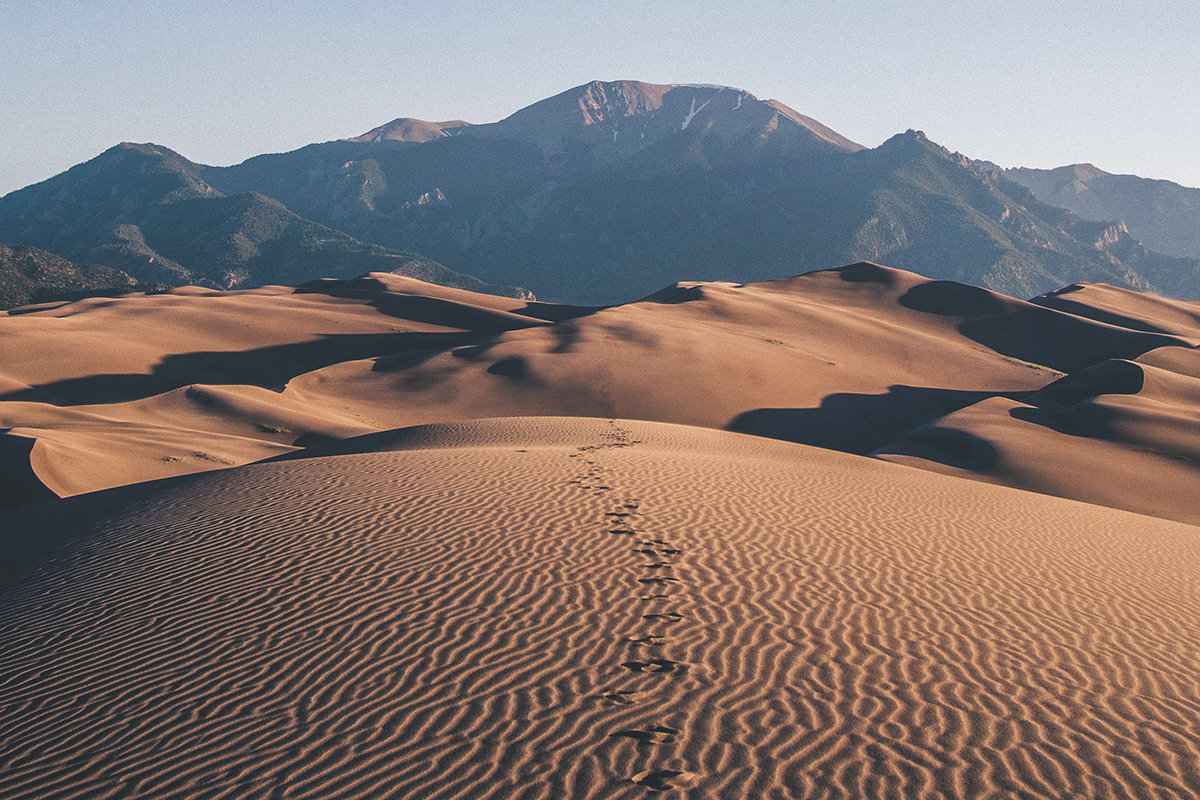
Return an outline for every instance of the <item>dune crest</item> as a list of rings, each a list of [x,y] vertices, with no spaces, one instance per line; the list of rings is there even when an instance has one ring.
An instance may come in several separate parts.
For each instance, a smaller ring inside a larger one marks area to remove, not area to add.
[[[864,262],[763,283],[683,282],[621,307],[575,307],[483,295],[386,274],[235,292],[194,289],[21,309],[0,319],[0,422],[16,472],[0,493],[0,505],[17,505],[51,493],[64,496],[145,480],[234,466],[351,437],[416,425],[501,416],[540,415],[611,416],[721,428],[848,452],[1190,522],[1199,520],[1190,487],[1200,476],[1200,435],[1192,423],[1200,398],[1190,382],[1199,376],[1200,306],[1103,286],[1079,285],[1026,302],[983,289]]]

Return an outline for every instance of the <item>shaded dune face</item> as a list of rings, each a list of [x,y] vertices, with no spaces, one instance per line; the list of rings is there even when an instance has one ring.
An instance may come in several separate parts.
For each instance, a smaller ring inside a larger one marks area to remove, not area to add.
[[[781,442],[680,426],[553,417],[439,425],[361,440],[342,455],[266,463],[1,514],[10,581],[0,597],[0,796],[9,797],[646,797],[648,791],[683,797],[1194,797],[1200,788],[1200,694],[1197,689],[1200,540],[1189,526]]]
[[[1196,305],[1100,286],[1078,285],[1028,303],[981,289],[864,262],[759,284],[682,283],[623,306],[585,309],[482,295],[387,275],[236,292],[196,290],[24,309],[0,320],[0,418],[14,470],[0,501],[13,506],[34,499],[27,487],[65,496],[127,483],[238,465],[367,433],[426,423],[527,414],[625,417],[726,429],[899,461],[905,464],[1195,522],[1189,483],[1200,477],[1200,435],[1193,435],[1197,396],[1181,379],[1198,375]],[[1105,461],[1138,465],[1105,480]]]
[[[1200,329],[1200,305],[1133,293],[1106,286],[1076,285],[1032,301],[1127,330],[1176,336],[1177,343],[1090,363],[1025,396],[992,397],[910,430],[871,454],[884,460],[1199,524],[1200,509],[1195,490],[1200,480],[1200,352],[1195,345]]]

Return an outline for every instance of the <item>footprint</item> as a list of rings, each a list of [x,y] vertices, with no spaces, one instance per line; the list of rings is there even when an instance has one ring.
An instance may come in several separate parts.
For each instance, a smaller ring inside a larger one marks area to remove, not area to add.
[[[639,744],[652,744],[669,743],[673,741],[675,736],[679,734],[680,730],[665,726],[653,726],[647,729],[631,729],[623,730],[610,734],[610,738],[627,738],[635,740]]]
[[[687,671],[687,665],[673,660],[662,658],[656,658],[643,661],[625,661],[622,666],[634,672],[643,673],[660,673],[667,674],[674,673],[679,674]]]
[[[607,517],[622,518],[630,516],[629,512],[608,512],[604,515]]]
[[[665,642],[665,637],[661,635],[646,635],[639,637],[626,637],[626,642],[634,646],[662,646]]]
[[[633,781],[637,784],[645,787],[648,791],[659,792],[675,788],[679,788],[677,784],[684,784],[691,783],[695,778],[695,774],[679,770],[663,769],[644,772],[634,776]]]
[[[634,535],[636,532],[630,529],[622,528],[615,529],[610,529],[610,534],[621,535]]]
[[[657,551],[652,548],[641,548],[639,549],[635,549],[634,552],[646,555],[657,555]]]
[[[666,594],[654,594],[650,595],[644,595],[640,596],[640,600],[652,600],[669,599],[670,596]]]
[[[668,577],[656,577],[652,578],[644,578],[638,579],[639,583],[650,585],[666,585],[674,582],[678,582],[678,578]]]
[[[656,569],[669,568],[673,567],[672,562],[662,561],[641,565],[645,569]]]
[[[590,699],[599,700],[612,705],[632,705],[635,701],[631,698],[638,693],[634,690],[615,690],[597,695],[593,695]]]
[[[668,544],[665,540],[659,539],[650,539],[642,542],[643,545],[666,545]]]
[[[678,555],[682,553],[682,549],[661,548],[660,552],[665,555]]]
[[[678,621],[684,618],[682,615],[674,612],[665,612],[663,613],[652,613],[643,615],[643,618],[648,619],[654,619],[666,621]]]

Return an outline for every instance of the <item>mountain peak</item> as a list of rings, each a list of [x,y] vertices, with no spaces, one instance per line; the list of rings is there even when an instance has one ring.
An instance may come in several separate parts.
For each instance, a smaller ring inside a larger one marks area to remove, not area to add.
[[[350,138],[344,141],[363,143],[377,143],[385,141],[398,141],[416,143],[422,143],[462,132],[458,130],[473,125],[463,120],[455,120],[435,122],[413,118],[401,117],[369,131],[359,136]]]
[[[913,158],[933,152],[946,152],[941,146],[931,141],[922,130],[909,129],[904,132],[895,134],[882,143],[877,150],[904,159]]]
[[[1068,165],[1046,171],[1051,175],[1060,179],[1081,181],[1085,183],[1099,177],[1111,174],[1090,163],[1086,162]]]
[[[599,161],[629,154],[696,125],[713,129],[725,142],[783,137],[809,147],[816,141],[821,146],[852,152],[863,148],[823,125],[775,100],[763,101],[747,91],[733,87],[710,84],[653,84],[630,80],[608,81],[594,80],[526,107],[491,126],[479,126],[475,132],[507,136],[535,143],[549,156],[564,153],[570,143],[582,141]]]
[[[764,101],[783,116],[812,133],[821,139],[843,150],[854,152],[864,149],[863,146],[845,137],[814,119],[798,112],[777,100],[772,99]],[[752,94],[744,93],[751,99],[756,99]]]
[[[829,128],[775,100],[761,100],[743,89],[715,84],[656,84],[630,80],[592,80],[530,105],[497,122],[475,125],[459,120],[438,123],[403,116],[346,141],[367,144],[389,141],[423,143],[458,135],[511,139],[535,145],[546,157],[559,158],[571,152],[576,159],[582,154],[592,163],[603,163],[632,154],[666,138],[698,125],[713,131],[724,145],[736,142],[749,143],[753,151],[768,139],[794,153],[810,152],[813,148],[855,152],[864,148]]]
[[[1074,178],[1085,183],[1103,176],[1111,174],[1100,169],[1090,163],[1081,163],[1068,166],[1064,169],[1070,170]]]
[[[661,107],[663,96],[674,87],[670,85],[658,85],[626,80],[608,82],[595,80],[570,89],[521,109],[496,124],[511,128],[522,128],[550,122],[586,126],[653,111]]]

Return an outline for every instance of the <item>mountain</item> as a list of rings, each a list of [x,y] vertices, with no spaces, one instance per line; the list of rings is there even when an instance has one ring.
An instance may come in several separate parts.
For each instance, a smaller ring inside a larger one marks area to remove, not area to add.
[[[174,285],[193,284],[223,288],[271,283],[297,283],[321,276],[346,277],[367,270],[392,272],[453,286],[512,294],[522,290],[490,285],[451,270],[426,257],[361,242],[344,233],[300,217],[276,200],[252,191],[227,197],[200,178],[201,168],[171,150],[156,145],[124,143],[53,178],[0,198],[0,240],[32,245],[73,260],[93,262],[126,272],[142,283]]]
[[[1200,258],[1200,189],[1184,187],[1171,181],[1108,173],[1090,164],[1075,164],[1048,170],[1015,167],[1004,171],[1006,177],[1029,188],[1040,200],[1072,211],[1086,220],[1123,220],[1132,235],[1159,252],[1180,257]]]
[[[457,129],[471,124],[461,120],[442,122],[432,122],[411,118],[398,118],[384,125],[371,130],[361,136],[352,138],[347,141],[367,143],[377,143],[385,141],[395,141],[421,143],[462,132]]]
[[[913,129],[867,149],[791,108],[732,87],[593,81],[528,106],[495,123],[433,122],[403,117],[351,138],[255,157],[229,168],[198,165],[158,145],[121,145],[60,176],[0,198],[0,241],[37,246],[72,260],[94,262],[123,270],[142,282],[232,287],[379,271],[397,272],[456,286],[513,294],[522,285],[546,299],[581,304],[620,303],[681,279],[756,281],[857,260],[881,260],[934,278],[961,281],[1018,296],[1031,296],[1077,282],[1100,282],[1183,297],[1200,297],[1200,258],[1166,254],[1146,246],[1120,215],[1089,219],[1048,202],[994,166],[953,153]]]
[[[1084,279],[1184,295],[1200,293],[1200,261],[1166,257],[1145,248],[1120,224],[1087,221],[1037,199],[1023,186],[910,130],[870,150],[776,101],[727,87],[594,81],[529,106],[494,124],[438,123],[402,118],[357,137],[254,158],[233,167],[201,169],[202,178],[225,193],[256,191],[275,198],[299,214],[382,246],[415,250],[484,280],[528,286],[542,297],[585,303],[622,301],[681,278],[753,281],[859,259],[879,259],[938,278],[955,279],[1026,297]]]
[[[30,247],[10,247],[0,244],[0,309],[55,300],[74,299],[98,294],[119,293],[136,290],[138,282],[122,271],[95,264],[76,264],[45,251]]]

